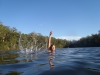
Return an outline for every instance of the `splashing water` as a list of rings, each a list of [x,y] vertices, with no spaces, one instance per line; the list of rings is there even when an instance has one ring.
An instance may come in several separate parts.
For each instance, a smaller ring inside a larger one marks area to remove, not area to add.
[[[20,52],[18,53],[29,54],[41,52],[44,51],[40,49],[45,48],[43,47],[47,46],[47,43],[43,45],[42,44],[41,42],[38,46],[37,43],[38,41],[35,37],[34,40],[32,43],[28,42],[26,47],[24,48],[21,43],[21,41],[25,41],[23,40],[21,40],[21,33],[20,36],[18,43],[19,41],[19,46]],[[40,48],[40,46],[41,46],[41,47]]]

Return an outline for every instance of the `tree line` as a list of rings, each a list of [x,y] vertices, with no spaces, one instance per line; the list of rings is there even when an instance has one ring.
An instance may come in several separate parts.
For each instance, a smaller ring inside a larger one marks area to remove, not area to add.
[[[48,36],[43,36],[42,34],[34,32],[32,32],[28,34],[26,34],[22,33],[15,28],[16,27],[11,28],[8,26],[3,25],[0,21],[0,50],[19,50],[19,46],[22,46],[24,48],[22,49],[29,48],[33,45],[33,46],[37,46],[39,48],[43,47],[41,48],[47,48]],[[53,37],[52,36],[52,40],[51,40],[56,46],[56,48],[61,48],[65,47],[65,45],[69,42],[67,40],[57,39]],[[19,44],[19,40],[20,38],[20,42]]]
[[[97,34],[93,34],[89,36],[83,37],[76,41],[77,40],[69,41],[69,46],[67,43],[65,47],[75,47],[73,48],[78,47],[100,47],[100,29]]]
[[[8,26],[3,25],[0,21],[0,50],[19,50],[20,47],[18,46],[22,46],[24,48],[22,49],[29,48],[33,45],[33,46],[37,46],[37,48],[47,48],[48,36],[43,36],[42,34],[34,32],[32,32],[28,34],[26,34],[22,33],[15,28],[16,27],[11,28]],[[83,37],[76,41],[76,40],[71,41],[64,39],[57,39],[53,37],[52,36],[52,41],[51,39],[52,43],[54,43],[56,46],[56,48],[66,48],[70,47],[68,48],[77,47],[99,47],[100,45],[100,29],[97,34],[92,34],[91,36]],[[20,38],[20,42],[19,44],[19,40]]]

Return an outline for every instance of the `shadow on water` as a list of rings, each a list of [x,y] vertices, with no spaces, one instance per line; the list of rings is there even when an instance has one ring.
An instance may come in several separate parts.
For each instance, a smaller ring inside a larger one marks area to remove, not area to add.
[[[0,52],[0,75],[100,75],[100,47],[98,47],[93,48],[67,48],[57,49],[55,53],[53,55],[52,53],[48,53],[45,51],[41,53],[37,53],[29,54],[18,53],[18,51],[4,51]]]

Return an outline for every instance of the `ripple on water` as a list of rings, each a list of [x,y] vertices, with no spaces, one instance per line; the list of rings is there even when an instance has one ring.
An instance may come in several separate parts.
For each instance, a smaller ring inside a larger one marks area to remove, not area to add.
[[[97,47],[93,48],[65,48],[57,49],[55,53],[54,54],[50,54],[46,52],[39,53],[35,54],[18,54],[18,52],[11,51],[10,54],[9,52],[5,52],[9,54],[3,54],[5,55],[0,56],[0,61],[1,59],[0,64],[1,62],[0,67],[0,74],[2,75],[6,75],[4,74],[9,75],[100,75],[100,47],[96,48]],[[52,63],[53,65],[49,64]]]

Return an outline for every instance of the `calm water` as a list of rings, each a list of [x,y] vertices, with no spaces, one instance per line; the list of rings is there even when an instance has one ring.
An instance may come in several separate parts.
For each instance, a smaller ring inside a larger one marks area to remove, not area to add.
[[[50,54],[48,53],[44,50],[43,50],[40,52],[35,54],[21,53],[19,52],[21,51],[10,51],[0,52],[0,75],[100,75],[100,47],[92,47],[90,48],[65,48],[57,49],[55,53],[54,54]]]

